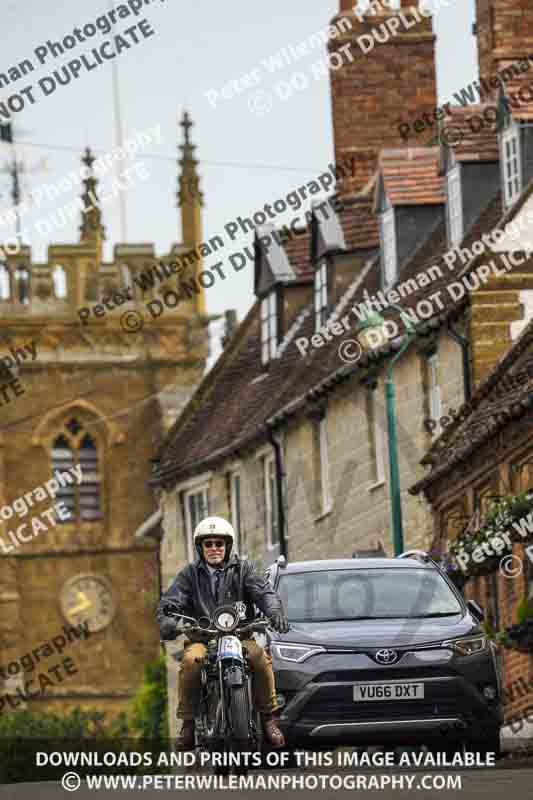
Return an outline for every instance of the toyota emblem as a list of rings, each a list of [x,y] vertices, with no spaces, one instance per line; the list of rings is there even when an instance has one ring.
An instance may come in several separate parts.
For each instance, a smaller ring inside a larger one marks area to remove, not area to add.
[[[399,658],[399,654],[395,650],[389,649],[383,649],[375,652],[375,660],[379,663],[388,665],[396,662]]]

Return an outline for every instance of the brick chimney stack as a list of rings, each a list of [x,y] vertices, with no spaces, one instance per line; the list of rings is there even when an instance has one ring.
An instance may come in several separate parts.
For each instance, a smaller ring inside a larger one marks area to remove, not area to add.
[[[338,182],[337,188],[340,195],[350,195],[363,189],[375,171],[379,149],[406,146],[397,128],[401,122],[413,121],[426,111],[432,117],[437,103],[434,42],[432,19],[429,11],[419,12],[417,0],[402,0],[398,8],[390,8],[387,0],[373,0],[365,11],[359,10],[357,0],[340,0],[340,11],[330,24],[337,25],[343,19],[345,31],[329,41],[332,106],[336,162],[340,164],[355,159],[354,176]]]
[[[476,23],[479,71],[481,77],[485,78],[497,72],[501,65],[501,61],[515,61],[533,53],[533,42],[532,5],[531,0],[476,0]]]

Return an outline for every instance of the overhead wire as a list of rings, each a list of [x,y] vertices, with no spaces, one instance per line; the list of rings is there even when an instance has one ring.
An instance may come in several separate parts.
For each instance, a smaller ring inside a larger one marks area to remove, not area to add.
[[[315,171],[320,168],[314,167],[298,167],[283,165],[255,163],[238,162],[213,161],[205,159],[197,159],[198,163],[208,166],[237,168],[242,169],[266,169],[279,171],[304,172]],[[68,145],[45,144],[30,142],[25,142],[17,141],[14,146],[25,147],[33,147],[41,149],[54,150],[68,152],[82,153],[85,148]],[[151,154],[143,152],[143,158],[176,162],[179,158],[178,154],[175,156],[160,154]],[[92,148],[95,154],[109,152],[109,149],[97,148]]]

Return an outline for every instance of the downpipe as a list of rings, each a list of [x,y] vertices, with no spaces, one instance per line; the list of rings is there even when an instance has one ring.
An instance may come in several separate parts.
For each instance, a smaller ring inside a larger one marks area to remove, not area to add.
[[[269,426],[267,430],[269,442],[273,445],[275,456],[276,489],[277,501],[278,523],[279,537],[279,554],[288,559],[286,533],[286,523],[283,492],[283,479],[284,475],[283,466],[283,459],[281,445],[274,435],[273,429]]]

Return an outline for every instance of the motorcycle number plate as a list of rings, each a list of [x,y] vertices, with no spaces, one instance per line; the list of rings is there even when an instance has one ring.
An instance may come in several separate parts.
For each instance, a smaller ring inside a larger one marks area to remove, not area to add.
[[[222,638],[220,648],[220,658],[233,657],[241,658],[243,657],[241,641],[236,637],[228,636]]]

